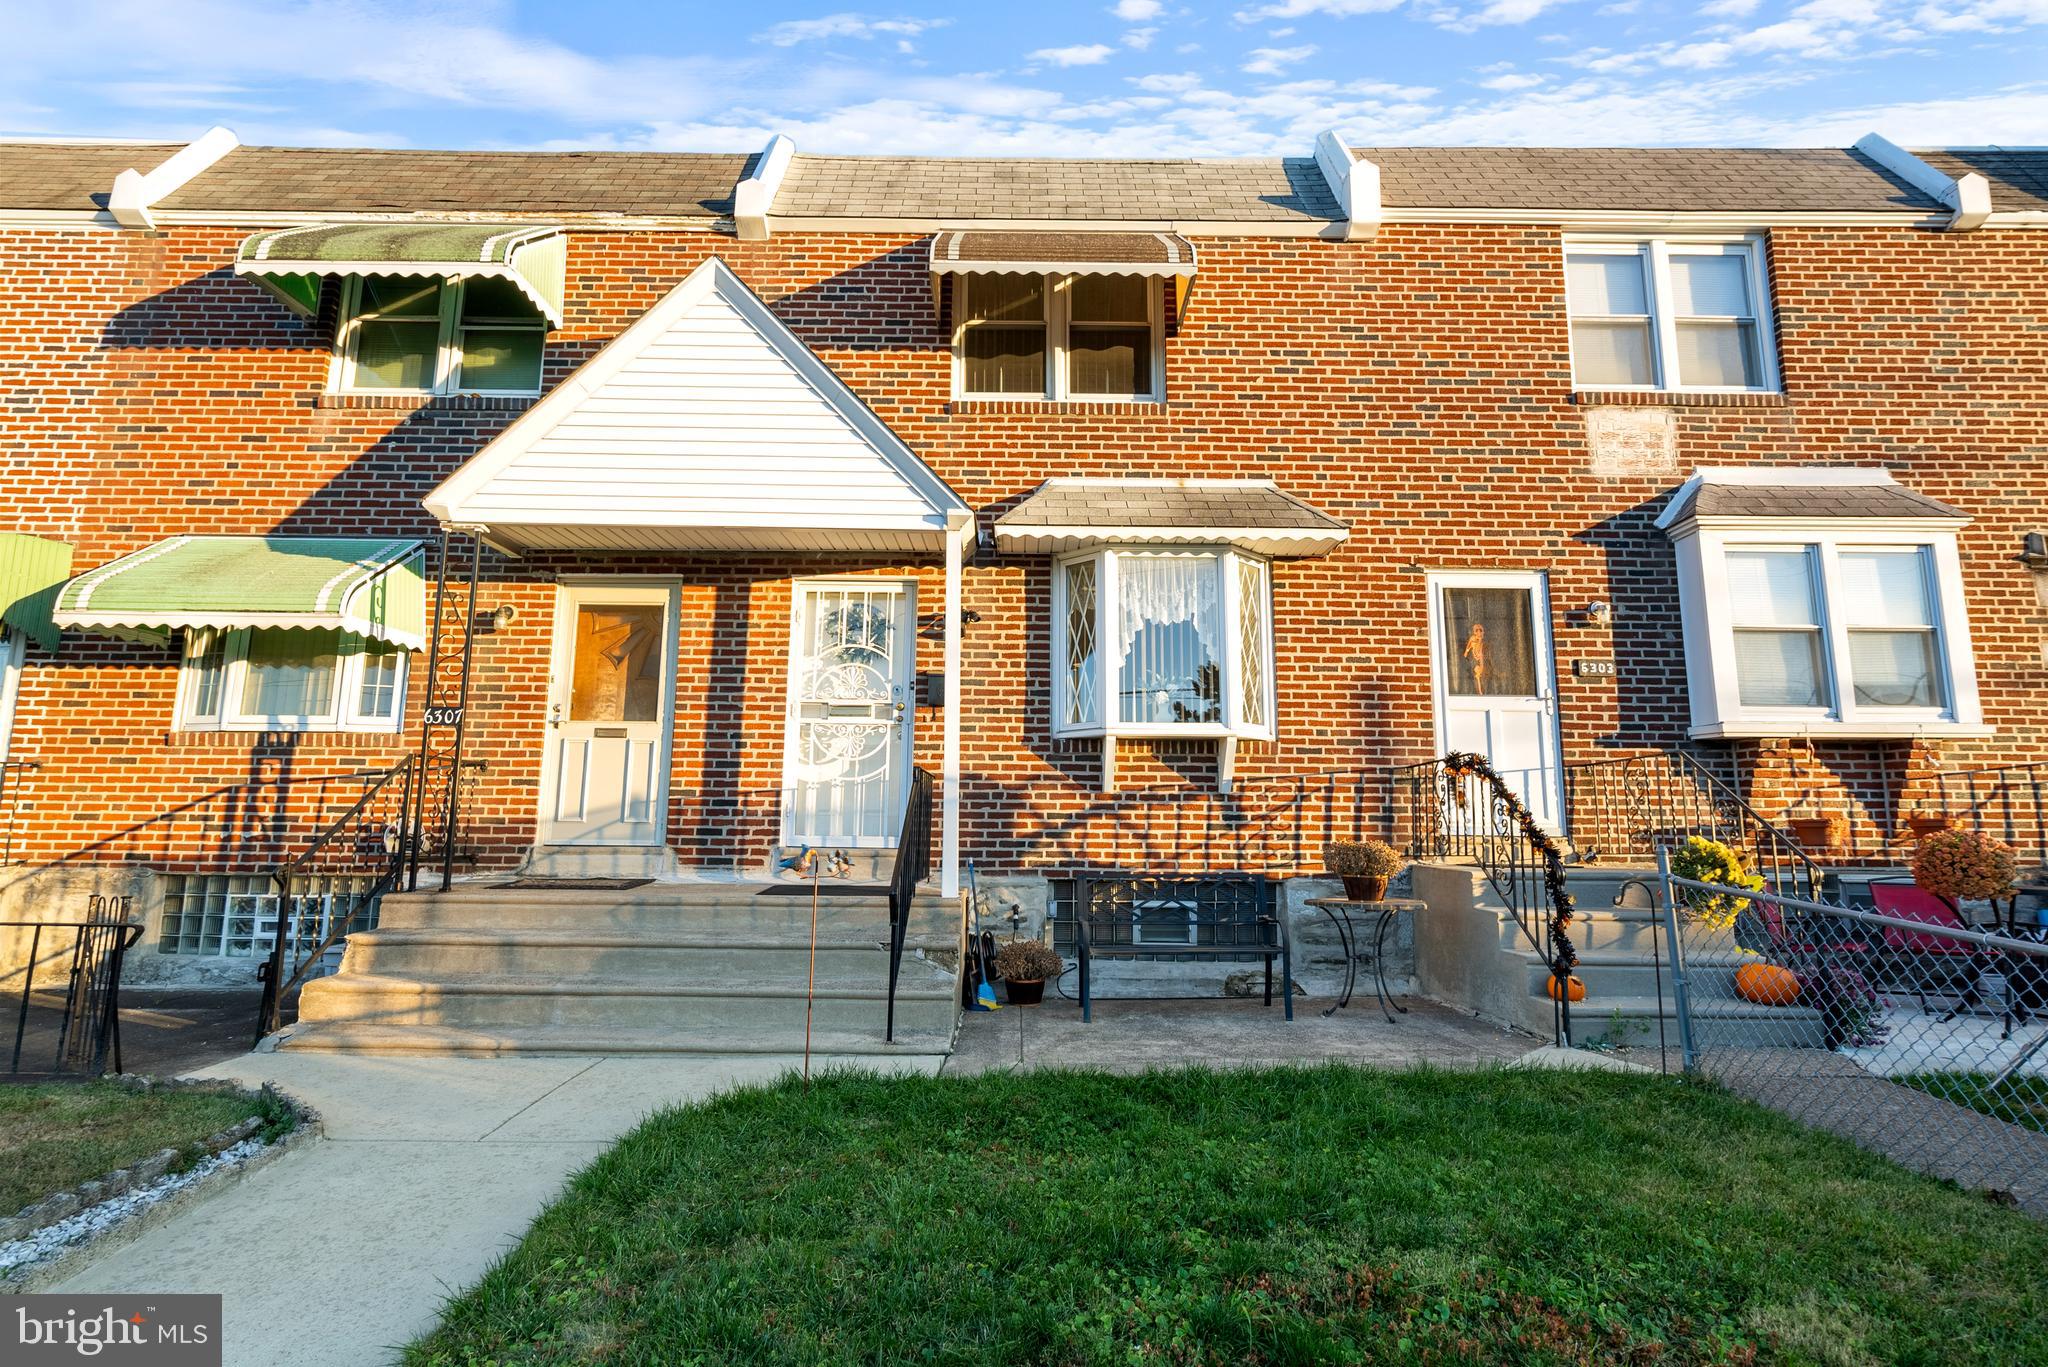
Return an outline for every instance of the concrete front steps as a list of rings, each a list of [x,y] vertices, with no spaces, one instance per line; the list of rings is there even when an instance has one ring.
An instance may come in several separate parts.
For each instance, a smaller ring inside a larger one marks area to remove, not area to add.
[[[388,895],[376,929],[350,936],[338,974],[308,983],[301,993],[297,1023],[276,1039],[280,1048],[391,1053],[784,1053],[804,1048],[812,900],[802,889],[743,883],[660,883],[622,890],[515,888],[476,882],[445,893]],[[816,989],[809,1008],[812,1051],[833,1054],[948,1052],[957,1015],[958,908],[935,894],[921,892],[914,902],[896,998],[895,1041],[884,1042],[889,936],[885,898],[826,896],[819,901]]]
[[[1656,1047],[1660,1037],[1674,1050],[1679,1041],[1668,950],[1653,899],[1655,870],[1573,866],[1566,877],[1577,908],[1572,931],[1587,999],[1571,1004],[1572,1042]],[[1416,895],[1431,904],[1417,928],[1417,976],[1425,992],[1491,1020],[1547,1037],[1553,1032],[1554,1008],[1546,992],[1551,971],[1476,866],[1431,864],[1414,868]],[[1733,987],[1734,965],[1693,957],[1688,976],[1702,1048],[1822,1047],[1820,1014],[1804,1007],[1764,1007],[1737,997]],[[1627,886],[1640,878],[1647,886]]]

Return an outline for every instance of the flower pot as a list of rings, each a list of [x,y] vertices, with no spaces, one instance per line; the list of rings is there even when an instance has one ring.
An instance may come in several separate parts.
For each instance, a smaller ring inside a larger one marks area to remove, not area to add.
[[[1015,1006],[1036,1005],[1042,1002],[1046,981],[1042,978],[1029,980],[1005,979],[1006,995],[1008,1003]]]
[[[1915,814],[1906,817],[1906,825],[1916,840],[1924,839],[1931,835],[1954,828],[1956,819],[1944,814]]]
[[[1375,876],[1341,875],[1346,898],[1354,901],[1371,902],[1382,900],[1386,895],[1389,879],[1385,876]]]
[[[1787,823],[1795,840],[1806,849],[1823,850],[1836,848],[1846,840],[1847,822],[1839,816],[1791,817]]]

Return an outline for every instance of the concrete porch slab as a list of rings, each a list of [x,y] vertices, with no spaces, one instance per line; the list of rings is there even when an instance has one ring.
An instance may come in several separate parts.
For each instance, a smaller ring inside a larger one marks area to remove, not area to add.
[[[1496,1027],[1426,999],[1401,997],[1410,1012],[1387,1024],[1369,988],[1327,1020],[1319,1014],[1329,998],[1297,997],[1295,1021],[1286,1021],[1278,1004],[1267,1009],[1256,999],[1096,1001],[1093,1023],[1083,1024],[1077,1004],[1054,998],[1040,1006],[965,1014],[946,1073],[966,1075],[1020,1066],[1019,1025],[1022,1017],[1022,1067],[1093,1069],[1122,1072],[1198,1064],[1221,1067],[1333,1061],[1368,1066],[1468,1066],[1514,1060],[1544,1042]]]

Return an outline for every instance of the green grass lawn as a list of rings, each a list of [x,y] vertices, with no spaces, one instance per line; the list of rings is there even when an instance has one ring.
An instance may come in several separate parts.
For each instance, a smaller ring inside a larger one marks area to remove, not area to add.
[[[1136,1078],[1050,1072],[933,1079],[826,1078],[807,1095],[794,1080],[656,1116],[577,1177],[522,1241],[407,1354],[408,1367],[484,1364],[969,1363],[2048,1363],[2048,1228],[1714,1091],[1673,1080],[1598,1073],[1364,1071],[1338,1068],[1161,1073]]]
[[[1995,1090],[1991,1086],[1995,1073],[1939,1072],[1898,1077],[1893,1081],[1924,1091],[1953,1103],[2028,1129],[2048,1133],[2048,1078],[2033,1076],[2014,1077]]]
[[[209,1136],[264,1110],[257,1098],[181,1089],[138,1092],[107,1080],[79,1083],[0,1084],[0,1215],[10,1215],[41,1198],[141,1160],[165,1148],[187,1149],[186,1166],[204,1156],[198,1146]]]

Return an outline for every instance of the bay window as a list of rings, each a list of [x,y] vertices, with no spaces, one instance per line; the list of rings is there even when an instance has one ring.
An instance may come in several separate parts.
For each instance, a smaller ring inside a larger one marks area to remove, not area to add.
[[[955,325],[955,395],[968,398],[1032,398],[1075,401],[1156,400],[1163,395],[1163,295],[1158,279],[1135,275],[990,273],[952,275]]]
[[[1194,736],[1260,738],[1272,735],[1273,701],[1270,573],[1266,561],[1228,548],[1151,549],[1107,548],[1055,562],[1053,651],[1056,733],[1067,736]]]
[[[268,628],[222,630],[201,628],[186,632],[178,721],[183,730],[309,731],[396,731],[402,714],[406,652],[398,646],[336,630]]]
[[[533,395],[539,392],[545,321],[520,288],[508,280],[490,277],[462,279],[370,275],[345,279],[332,388],[348,393]]]
[[[1567,243],[1565,262],[1573,378],[1576,388],[1724,392],[1768,391],[1776,388],[1776,366],[1770,343],[1768,288],[1760,239],[1578,239]]]

